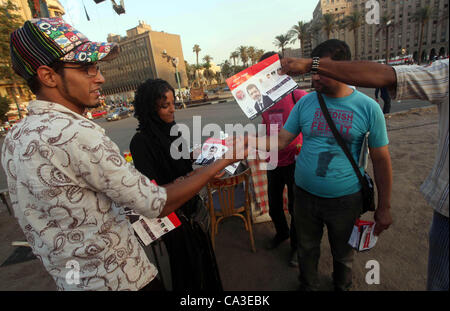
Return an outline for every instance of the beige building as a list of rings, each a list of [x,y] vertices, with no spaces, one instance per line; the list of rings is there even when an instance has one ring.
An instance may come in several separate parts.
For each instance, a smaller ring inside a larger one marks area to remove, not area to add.
[[[434,11],[433,15],[424,28],[423,43],[421,56],[423,61],[429,60],[436,56],[448,56],[449,40],[448,9],[448,0],[378,0],[380,7],[380,17],[384,15],[390,18],[394,26],[389,29],[389,47],[390,51],[389,58],[411,55],[414,59],[418,61],[420,26],[413,18],[414,12],[418,9],[429,5]],[[337,21],[341,21],[354,10],[360,11],[364,18],[363,25],[357,30],[358,42],[358,59],[369,60],[385,60],[386,38],[382,31],[377,34],[379,26],[375,24],[367,24],[365,18],[368,11],[365,7],[367,0],[320,0],[314,12],[312,23],[318,24],[323,14],[329,13],[336,14]],[[354,56],[354,38],[353,31],[344,30],[337,28],[331,33],[330,38],[336,38],[347,42]],[[323,30],[311,40],[313,47],[327,39]],[[447,12],[447,18],[443,20],[444,12]]]
[[[127,31],[127,36],[123,37],[113,34],[108,35],[108,42],[117,42],[120,44],[121,52],[118,57],[109,62],[101,62],[100,64],[102,73],[106,81],[102,86],[103,94],[113,96],[111,95],[126,97],[130,100],[131,95],[142,82],[150,78],[158,78],[166,80],[176,89],[178,89],[175,73],[176,69],[172,62],[164,56],[163,51],[166,51],[167,55],[178,59],[177,69],[181,78],[181,88],[188,87],[188,81],[180,36],[163,32],[153,31],[150,26],[144,22],[140,21],[138,26]]]
[[[23,116],[26,112],[26,108],[29,102],[34,96],[31,92],[23,79],[19,78],[16,82],[16,88],[14,89],[13,81],[2,79],[0,76],[0,96],[6,96],[11,100],[10,111],[6,114],[9,121],[16,120],[19,118],[18,114],[17,105],[19,105],[21,109],[21,115]],[[28,0],[10,0],[17,8],[16,14],[20,15],[23,21],[33,18],[34,8],[30,8]],[[58,0],[45,0],[46,5],[50,17],[63,16],[65,12],[63,7]],[[0,4],[3,5],[8,1],[6,0],[0,0]]]

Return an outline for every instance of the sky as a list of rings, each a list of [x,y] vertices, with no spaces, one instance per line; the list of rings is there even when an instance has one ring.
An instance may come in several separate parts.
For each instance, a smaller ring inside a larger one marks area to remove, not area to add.
[[[137,26],[140,19],[151,26],[152,30],[165,32],[180,35],[183,49],[183,57],[191,64],[196,63],[196,56],[192,49],[195,44],[200,45],[199,63],[205,55],[211,55],[213,63],[218,64],[223,63],[237,47],[242,45],[255,47],[266,51],[279,50],[273,43],[277,35],[285,34],[294,25],[299,21],[307,22],[311,20],[313,12],[319,0],[180,0],[124,0],[125,14],[117,15],[113,9],[111,1],[107,0],[97,4],[92,0],[59,0],[64,7],[66,12],[64,19],[92,41],[105,41],[109,33],[113,33],[125,36],[127,30]],[[286,47],[299,48],[299,41],[294,44],[290,44]],[[84,9],[84,5],[90,18],[88,22]],[[121,0],[115,0],[118,5]]]

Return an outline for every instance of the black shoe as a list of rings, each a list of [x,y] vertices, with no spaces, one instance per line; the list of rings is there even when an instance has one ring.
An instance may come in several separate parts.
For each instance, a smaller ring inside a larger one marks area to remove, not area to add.
[[[289,236],[285,237],[281,237],[277,235],[268,243],[266,248],[270,250],[273,249],[277,248],[280,244],[289,238]]]
[[[298,259],[297,252],[298,251],[294,250],[292,251],[291,252],[290,256],[289,265],[292,267],[296,267],[300,266],[298,264]]]

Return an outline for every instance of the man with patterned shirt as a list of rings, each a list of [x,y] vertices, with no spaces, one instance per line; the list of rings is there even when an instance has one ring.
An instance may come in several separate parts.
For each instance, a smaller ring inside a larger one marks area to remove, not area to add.
[[[439,118],[438,150],[433,168],[429,175],[420,188],[426,200],[434,209],[433,217],[429,237],[429,252],[427,290],[444,290],[448,291],[449,287],[449,141],[449,59],[435,61],[429,66],[398,66],[392,67],[368,61],[333,61],[328,58],[315,59],[315,69],[320,74],[351,85],[376,88],[387,87],[396,100],[415,99],[422,99],[437,105]],[[283,72],[290,74],[303,74],[311,71],[313,59],[298,59],[288,58],[282,60]],[[383,229],[389,224],[376,223]]]
[[[104,81],[96,62],[113,59],[119,52],[118,44],[93,42],[59,18],[32,19],[11,34],[11,57],[14,70],[25,79],[38,98],[28,105],[29,115],[14,126],[5,138],[2,150],[2,165],[6,173],[9,191],[15,215],[33,251],[54,279],[59,290],[144,290],[164,289],[156,277],[158,271],[149,261],[134,234],[123,207],[131,208],[138,214],[151,218],[167,216],[191,198],[215,175],[237,159],[222,159],[174,185],[162,187],[153,184],[143,175],[127,164],[118,147],[105,135],[105,131],[97,124],[83,117],[84,109],[96,107],[99,102],[100,88]],[[66,36],[70,32],[70,41]]]

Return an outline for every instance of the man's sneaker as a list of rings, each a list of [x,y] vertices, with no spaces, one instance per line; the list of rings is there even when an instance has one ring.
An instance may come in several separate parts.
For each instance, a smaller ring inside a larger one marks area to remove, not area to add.
[[[293,252],[292,250],[290,256],[289,265],[292,267],[298,267],[298,260],[297,251],[295,250]]]
[[[266,248],[269,250],[277,248],[280,244],[289,238],[289,236],[283,237],[281,237],[277,235],[268,243]]]

